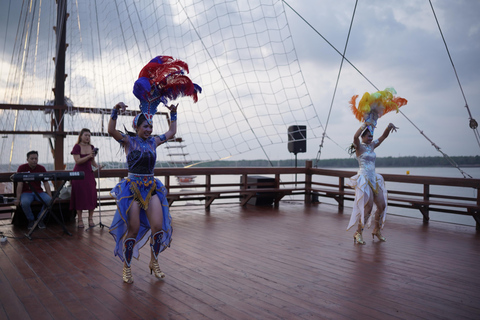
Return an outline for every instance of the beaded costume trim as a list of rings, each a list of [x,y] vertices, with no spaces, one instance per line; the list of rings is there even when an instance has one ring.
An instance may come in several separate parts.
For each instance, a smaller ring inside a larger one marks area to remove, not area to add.
[[[143,175],[131,174],[130,172],[128,178],[126,179],[129,183],[129,188],[132,193],[134,198],[140,205],[142,209],[147,210],[152,195],[156,189],[156,183],[153,175]]]

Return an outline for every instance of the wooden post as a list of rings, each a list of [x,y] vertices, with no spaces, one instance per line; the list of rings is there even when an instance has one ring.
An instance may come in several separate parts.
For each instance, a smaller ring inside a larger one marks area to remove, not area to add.
[[[167,190],[168,193],[170,193],[170,175],[166,174],[164,177],[164,185]]]
[[[476,211],[472,214],[476,222],[476,230],[479,231],[480,231],[480,212]],[[480,188],[477,188],[477,206],[480,206]]]
[[[210,191],[211,191],[211,176],[210,174],[206,174],[206,185],[205,187],[207,192]]]
[[[427,204],[421,206],[420,210],[422,213],[423,217],[423,221],[424,223],[428,223],[429,219],[429,205]],[[430,185],[428,184],[424,184],[423,199],[423,200],[428,201],[430,196]]]
[[[304,197],[305,204],[311,204],[312,200],[312,195],[311,191],[312,185],[312,174],[310,170],[312,167],[312,162],[313,161],[309,160],[305,162],[305,199]]]
[[[242,189],[246,190],[248,185],[247,178],[248,180],[248,174],[244,173],[243,175],[242,173],[242,179],[243,185],[241,186],[241,190]]]
[[[475,189],[477,190],[477,205],[480,206],[480,188]]]
[[[57,41],[55,63],[55,86],[54,91],[55,97],[54,104],[57,106],[65,106],[65,66],[66,44],[66,31],[67,9],[67,0],[57,0],[57,13],[56,36]],[[64,157],[64,137],[65,137],[63,117],[65,110],[61,109],[56,109],[54,113],[53,126],[53,131],[55,139],[54,162],[54,166],[55,170],[65,170]]]
[[[340,193],[338,199],[339,209],[342,209],[343,211],[344,205],[344,195],[343,193],[345,189],[345,181],[344,177],[339,177],[339,189]]]

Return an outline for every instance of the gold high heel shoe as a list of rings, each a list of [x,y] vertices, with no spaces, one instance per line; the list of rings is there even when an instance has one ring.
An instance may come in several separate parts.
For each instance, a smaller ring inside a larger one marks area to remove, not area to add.
[[[363,245],[367,243],[364,241],[361,233],[357,231],[357,233],[356,231],[353,237],[354,239],[354,243],[362,244]]]
[[[383,242],[386,242],[386,238],[381,234],[380,229],[377,229],[377,231],[372,232],[372,238],[374,239],[376,235],[378,239]]]
[[[125,265],[124,264],[123,271],[123,281],[126,283],[133,283],[133,276],[131,272],[131,268]]]
[[[161,278],[165,278],[165,275],[161,270],[158,264],[158,261],[154,260],[151,260],[149,266],[152,275],[152,271],[154,273],[155,277],[161,279]]]

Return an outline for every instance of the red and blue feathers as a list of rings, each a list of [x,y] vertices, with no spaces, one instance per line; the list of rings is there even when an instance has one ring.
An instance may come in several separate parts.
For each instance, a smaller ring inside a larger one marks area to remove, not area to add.
[[[187,75],[189,72],[187,63],[169,56],[157,56],[144,66],[140,72],[139,77],[134,84],[133,93],[140,101],[140,109],[150,123],[154,114],[156,113],[157,107],[160,103],[168,106],[169,102],[181,97],[192,97],[195,104],[198,100],[198,93],[201,93],[202,89],[199,85],[193,83]]]

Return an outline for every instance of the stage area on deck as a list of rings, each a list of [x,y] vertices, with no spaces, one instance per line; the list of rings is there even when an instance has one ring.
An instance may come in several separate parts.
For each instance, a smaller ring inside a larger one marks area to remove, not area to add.
[[[0,231],[10,238],[0,245],[0,319],[305,319],[480,319],[480,278],[477,273],[480,263],[480,235],[471,227],[435,222],[424,225],[421,219],[388,216],[384,232],[388,242],[372,241],[371,230],[365,230],[366,245],[353,245],[353,230],[346,231],[351,208],[346,208],[344,214],[339,214],[337,207],[325,204],[308,206],[284,201],[278,208],[247,205],[246,209],[234,204],[212,205],[210,211],[205,211],[203,206],[178,206],[171,209],[174,230],[172,246],[160,255],[160,266],[166,274],[165,280],[157,280],[148,270],[149,248],[144,247],[139,261],[133,259],[132,268],[135,283],[129,285],[122,282],[122,263],[113,254],[114,242],[107,228],[77,229],[75,222],[66,225],[72,236],[63,234],[61,227],[52,222],[47,224],[47,229],[34,231],[31,241],[23,236],[26,230],[14,227],[6,220],[0,220]],[[102,212],[102,223],[109,225],[113,216],[111,212]],[[98,211],[94,219],[98,223]]]

